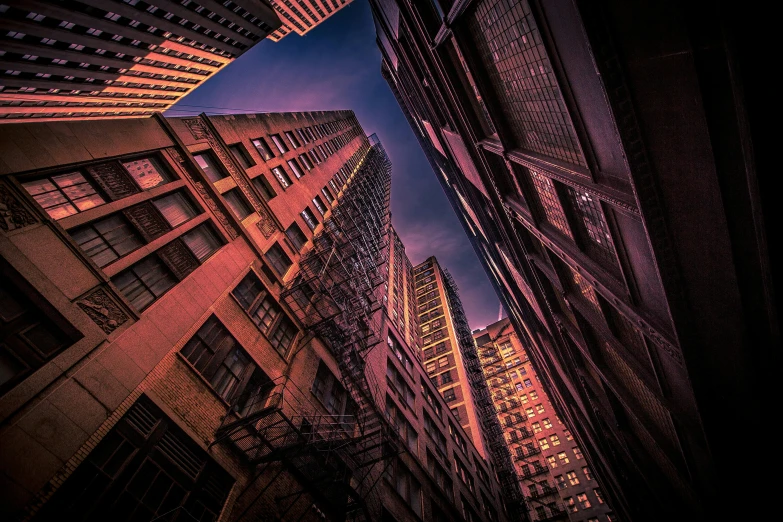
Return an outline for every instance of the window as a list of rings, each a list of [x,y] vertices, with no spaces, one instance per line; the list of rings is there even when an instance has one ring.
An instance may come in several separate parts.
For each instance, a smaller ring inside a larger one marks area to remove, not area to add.
[[[583,457],[582,453],[580,448],[574,446],[573,451],[577,460],[581,460]]]
[[[246,385],[254,371],[258,368],[248,355],[213,314],[187,343],[180,352],[203,377],[207,380],[218,395],[228,403],[232,403],[234,399],[238,397],[243,385]]]
[[[560,441],[558,435],[553,435],[549,437],[552,443],[552,446],[555,446],[560,445]]]
[[[429,473],[434,479],[437,485],[446,495],[448,499],[453,501],[453,483],[448,472],[441,466],[433,454],[427,450],[427,465]]]
[[[406,354],[404,349],[397,339],[390,333],[387,337],[387,344],[390,350],[405,368],[408,373],[412,375],[413,373],[413,364],[409,356]]]
[[[556,468],[557,466],[557,461],[555,456],[548,456],[547,459],[547,461],[550,467],[552,468]]]
[[[538,398],[537,392],[535,391],[531,391],[529,395],[531,400],[537,400]]]
[[[542,414],[546,411],[545,410],[542,404],[538,404],[535,406],[537,414]]]
[[[201,264],[216,251],[220,248],[222,242],[215,233],[210,224],[205,223],[196,227],[192,230],[182,236],[182,240]]]
[[[604,504],[605,502],[602,491],[601,492],[600,488],[595,488],[593,491],[599,504]]]
[[[275,322],[282,314],[281,309],[255,273],[250,271],[243,279],[232,292],[232,294],[239,304],[248,314],[256,325],[265,335],[269,334],[275,324]]]
[[[312,201],[314,205],[321,215],[323,215],[326,213],[327,209],[323,202],[319,196],[315,196]]]
[[[211,459],[208,454],[146,397],[142,396],[104,437],[62,485],[42,510],[41,515],[44,520],[88,520],[93,514],[102,512],[105,505],[121,506],[123,518],[146,520],[170,517],[172,513],[198,513],[200,520],[218,520],[235,480]],[[145,426],[146,430],[140,430],[135,426]]]
[[[573,497],[565,497],[564,500],[566,507],[567,511],[573,513],[577,513],[578,509],[574,500]]]
[[[592,477],[589,467],[583,467],[582,470],[585,476],[587,481],[591,481],[592,479]]]
[[[581,494],[577,494],[577,499],[583,509],[587,509],[591,507],[591,503],[590,503],[586,494],[587,493],[579,493]]]
[[[285,171],[282,166],[278,166],[271,169],[273,174],[278,181],[281,186],[284,190],[291,186],[292,182]]]
[[[285,135],[291,144],[294,149],[299,148],[300,144],[296,137],[293,133],[289,131],[285,131]]]
[[[280,277],[284,277],[286,273],[293,263],[279,244],[275,243],[264,255],[265,260],[273,267]]]
[[[112,278],[112,282],[116,285],[119,290],[137,310],[142,311],[163,295],[177,283],[176,279],[167,267],[155,255],[151,255]]]
[[[549,443],[546,438],[542,438],[538,440],[539,446],[542,450],[545,450],[549,448]]]
[[[268,338],[270,343],[280,354],[284,356],[292,344],[298,332],[297,328],[291,320],[287,316],[282,315],[278,324],[272,333]]]
[[[524,379],[524,381],[523,381],[526,388],[528,388],[532,386],[532,383],[530,379]]]
[[[447,355],[438,359],[438,364],[440,368],[448,366],[449,362]]]
[[[89,181],[79,172],[72,172],[23,183],[22,184],[27,191],[52,218],[57,220],[100,205],[106,202]]]
[[[521,382],[517,382],[516,384],[515,382],[515,387],[518,392],[523,390],[523,385]]]
[[[453,379],[450,371],[447,371],[442,374],[441,375],[441,385],[444,385],[454,381],[453,380]]]
[[[333,196],[327,187],[323,187],[321,191],[327,201],[330,205],[334,205],[334,198]]]
[[[415,395],[413,391],[407,383],[402,373],[399,372],[390,359],[387,362],[386,374],[387,382],[390,386],[389,388],[399,399],[402,404],[415,412]]]
[[[571,486],[572,485],[578,485],[580,482],[577,476],[575,471],[571,471],[566,473],[566,475]]]
[[[473,478],[469,471],[467,467],[459,458],[455,456],[454,461],[457,475],[468,488],[472,493],[475,487]]]
[[[542,422],[545,429],[550,429],[553,427],[551,422],[549,418],[545,418]]]
[[[40,309],[30,298],[31,292],[22,285],[21,277],[0,261],[0,396],[8,391],[64,348],[71,345],[76,339],[76,332],[67,332],[57,324],[63,322],[57,312]]]
[[[402,440],[407,442],[406,443],[415,456],[418,450],[418,435],[412,426],[405,417],[403,413],[397,407],[391,397],[387,395],[386,400],[385,412],[387,417],[398,433]]]
[[[287,163],[289,167],[294,174],[296,178],[301,178],[304,174],[304,173],[299,166],[295,158],[287,161]]]
[[[310,229],[313,230],[318,226],[318,222],[311,210],[307,207],[301,212],[302,218]]]
[[[252,179],[253,184],[261,195],[264,200],[268,202],[272,199],[277,195],[275,191],[263,175],[257,177]]]
[[[572,441],[573,439],[573,437],[570,431],[571,430],[564,430],[564,432],[568,441]]]
[[[255,162],[252,160],[244,146],[240,144],[235,144],[228,147],[234,157],[241,166],[246,169],[251,167],[255,165]]]
[[[213,156],[209,153],[195,153],[193,157],[209,181],[213,183],[228,176],[217,164]]]
[[[253,213],[253,209],[242,194],[241,194],[239,189],[232,189],[222,194],[224,199],[234,215],[241,221],[252,213]]]
[[[522,404],[527,404],[529,400],[527,394],[524,394],[520,396],[520,401],[521,399]]]
[[[176,192],[155,200],[152,202],[172,228],[176,227],[196,216],[198,212],[188,198],[182,192]]]
[[[342,418],[343,428],[348,429],[353,426],[354,418],[356,407],[354,402],[339,380],[334,375],[323,361],[319,361],[317,372],[311,390],[314,395],[318,398],[330,414],[338,416]]]
[[[558,489],[565,489],[567,486],[565,479],[563,475],[559,475],[555,476],[555,479]]]
[[[299,160],[304,166],[306,170],[311,171],[314,167],[312,163],[305,153],[299,156]]]
[[[561,464],[568,464],[569,462],[569,460],[565,452],[559,452],[557,455],[559,460]]]
[[[535,417],[535,412],[534,414],[533,408],[526,408],[525,411],[528,418],[532,418]]]
[[[286,230],[286,235],[291,242],[294,246],[295,249],[298,253],[302,249],[307,242],[307,238],[298,225],[294,221]]]
[[[70,232],[70,234],[82,250],[100,267],[104,267],[118,259],[142,246],[144,242],[136,231],[122,215],[117,214],[98,220]]]
[[[400,496],[410,507],[418,517],[422,517],[422,507],[421,488],[419,483],[400,459],[396,459],[392,466],[388,468],[390,472],[386,477]]]
[[[542,431],[542,429],[540,423],[537,422],[532,424],[533,431],[534,433],[538,433]]]
[[[165,183],[172,181],[167,172],[159,165],[157,161],[152,158],[142,158],[132,161],[122,162],[123,166],[133,178],[142,190],[147,190]]]
[[[455,393],[454,388],[449,388],[449,389],[442,391],[445,402],[451,402],[457,399]]]
[[[274,134],[270,136],[270,137],[281,155],[288,151],[288,148],[284,142],[279,135],[275,134]]]
[[[266,141],[262,138],[252,139],[251,142],[254,146],[262,158],[266,161],[271,160],[274,156],[273,152],[269,147]]]

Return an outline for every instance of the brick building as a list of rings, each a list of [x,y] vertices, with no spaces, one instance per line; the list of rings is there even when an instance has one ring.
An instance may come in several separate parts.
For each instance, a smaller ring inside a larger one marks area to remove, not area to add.
[[[124,118],[144,116],[163,111],[280,27],[281,23],[271,6],[263,0],[235,0],[200,2],[194,0],[146,2],[142,0],[4,0],[0,6],[0,123],[18,122],[33,119],[44,121],[95,118]]]
[[[618,520],[608,506],[601,490],[572,434],[559,417],[509,319],[505,319],[473,332],[482,366],[493,397],[498,417],[501,422],[525,496],[529,519],[533,521],[560,520],[599,522],[612,522]]]
[[[5,517],[26,520],[148,520],[165,515],[170,520],[470,520],[506,520],[494,470],[479,454],[427,377],[418,358],[381,303],[387,283],[390,163],[379,141],[367,138],[351,111],[165,118],[160,116],[119,121],[29,123],[0,127],[0,336],[0,508]]]
[[[774,31],[759,29],[760,19],[751,11],[703,2],[640,2],[532,0],[403,1],[371,0],[385,76],[486,270],[536,368],[557,413],[571,431],[621,520],[701,520],[769,518],[764,502],[725,502],[725,488],[741,476],[761,476],[768,472],[764,459],[737,458],[737,434],[725,426],[727,411],[740,426],[753,425],[771,411],[780,341],[779,304],[778,236],[771,234],[779,207],[774,198],[770,101],[776,97],[764,79],[763,50],[772,48]],[[773,482],[759,481],[759,498],[775,497]]]

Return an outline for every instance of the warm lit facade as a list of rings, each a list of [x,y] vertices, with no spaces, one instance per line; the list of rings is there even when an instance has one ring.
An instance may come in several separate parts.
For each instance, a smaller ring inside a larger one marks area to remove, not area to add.
[[[352,0],[269,0],[283,24],[268,36],[271,40],[278,41],[292,32],[302,36],[344,7],[350,4]]]
[[[467,371],[465,357],[462,353],[447,291],[446,274],[441,268],[436,258],[431,257],[414,267],[415,286],[422,342],[422,358],[430,378],[446,401],[462,426],[482,453],[486,452],[486,442],[482,427],[481,420],[474,396],[474,392]]]
[[[772,262],[778,237],[768,233],[779,205],[773,201],[770,125],[758,123],[770,118],[762,68],[755,61],[768,46],[755,44],[771,34],[757,28],[752,14],[695,3],[564,2],[538,0],[404,1],[372,1],[383,73],[470,238],[536,368],[556,412],[569,427],[620,520],[766,519],[764,502],[725,502],[725,488],[739,477],[765,475],[764,459],[738,458],[737,432],[726,427],[726,415],[741,415],[743,426],[769,416],[780,336],[775,284],[780,264]],[[758,498],[774,498],[773,485],[759,480]]]
[[[408,346],[410,346],[417,358],[421,359],[421,342],[414,285],[413,266],[405,251],[405,247],[395,229],[390,226],[389,241],[388,290],[385,297],[388,315],[392,324],[399,330]]]
[[[526,500],[528,516],[531,521],[557,520],[604,522],[613,522],[618,520],[608,506],[601,489],[573,436],[558,416],[534,369],[525,349],[515,332],[510,320],[506,318],[473,333],[481,362],[515,466]]]
[[[364,134],[352,111],[133,119],[117,121],[31,123],[0,127],[0,211],[0,345],[3,349],[0,364],[0,510],[5,518],[29,520],[151,520],[167,513],[170,520],[289,520],[506,521],[494,469],[483,459],[430,382],[420,360],[382,306],[387,280],[391,164],[379,141]]]
[[[273,8],[263,0],[209,1],[185,0],[150,3],[142,0],[35,0],[2,0],[0,13],[0,123],[17,122],[32,119],[43,121],[95,118],[123,118],[144,116],[163,111],[281,26]]]

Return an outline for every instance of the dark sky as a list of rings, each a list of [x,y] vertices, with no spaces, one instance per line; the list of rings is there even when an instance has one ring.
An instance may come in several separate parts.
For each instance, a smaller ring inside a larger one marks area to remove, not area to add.
[[[392,221],[406,246],[407,253],[414,265],[433,255],[452,273],[458,285],[471,327],[475,329],[497,321],[499,302],[467,238],[394,97],[380,72],[380,53],[375,42],[375,31],[367,0],[356,0],[351,4],[303,37],[292,33],[278,43],[266,40],[257,45],[178,103],[167,115],[180,116],[199,113],[276,112],[352,109],[367,133],[377,133],[393,162],[392,203]]]

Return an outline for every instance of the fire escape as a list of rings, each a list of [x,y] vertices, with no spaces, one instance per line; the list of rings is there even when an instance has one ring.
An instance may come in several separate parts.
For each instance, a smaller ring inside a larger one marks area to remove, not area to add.
[[[539,461],[542,452],[533,439],[534,434],[528,424],[528,416],[521,411],[521,405],[511,378],[509,371],[523,364],[527,359],[509,363],[503,361],[500,349],[493,341],[478,347],[478,355],[484,370],[484,376],[496,403],[505,403],[509,408],[505,409],[492,405],[492,414],[510,411],[504,426],[518,434],[510,441],[518,444],[513,458],[524,466],[523,471],[518,474],[512,469],[513,478],[519,490],[520,481],[524,481],[531,493],[524,500],[528,513],[533,521],[544,522],[566,519],[567,515],[560,501],[558,490],[546,481],[550,470],[546,464]],[[542,477],[546,482],[541,483]],[[520,409],[516,413],[513,409]],[[505,446],[506,441],[502,439]]]
[[[481,419],[485,437],[490,448],[491,457],[497,471],[502,493],[512,522],[527,521],[524,500],[510,452],[504,437],[503,430],[497,417],[493,400],[487,383],[466,316],[460,300],[457,287],[450,273],[444,269],[443,273],[448,303],[451,311],[459,346],[471,384],[471,390]]]
[[[340,382],[350,398],[353,415],[326,415],[286,378],[259,389],[257,396],[237,407],[237,415],[226,420],[218,432],[218,441],[229,441],[240,450],[252,465],[278,461],[303,487],[286,495],[289,509],[302,497],[330,520],[373,521],[380,519],[381,499],[376,486],[391,460],[400,450],[397,434],[382,412],[379,388],[373,373],[365,370],[365,357],[369,350],[381,341],[381,323],[379,287],[383,281],[388,224],[391,162],[374,134],[365,145],[364,155],[320,233],[313,238],[313,246],[300,260],[298,275],[282,293],[282,298],[304,327],[305,334],[322,340],[334,356],[340,371]],[[253,502],[262,496],[263,490],[257,493]]]

